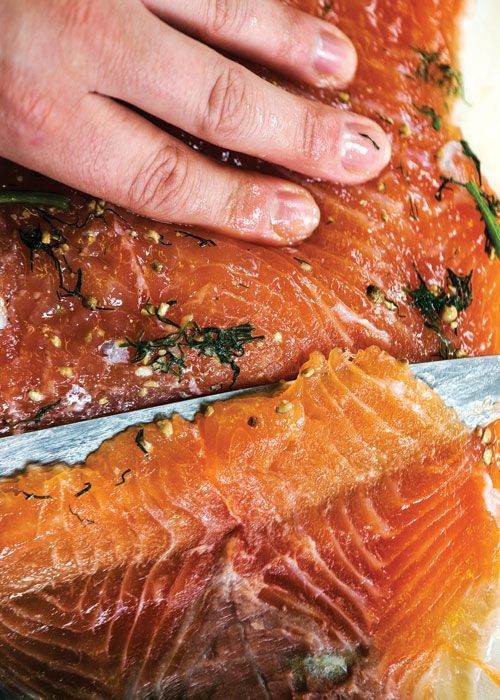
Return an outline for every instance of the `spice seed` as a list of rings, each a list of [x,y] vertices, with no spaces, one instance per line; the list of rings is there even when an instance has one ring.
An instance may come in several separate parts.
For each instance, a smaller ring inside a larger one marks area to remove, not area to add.
[[[490,466],[493,460],[493,449],[490,447],[488,447],[484,450],[482,458],[484,463],[488,466]]]
[[[282,400],[276,407],[275,411],[279,414],[284,414],[288,413],[293,410],[293,405],[290,401],[286,400]]]
[[[482,443],[486,445],[492,442],[492,432],[491,430],[488,426],[484,431],[482,435]]]
[[[315,369],[312,367],[307,367],[301,371],[301,376],[308,377],[310,377],[315,373]]]
[[[157,426],[163,434],[167,437],[171,437],[173,434],[173,425],[171,419],[163,419],[156,422]]]
[[[458,317],[458,312],[457,308],[453,305],[449,306],[445,305],[441,312],[441,319],[443,323],[450,324],[456,321]]]

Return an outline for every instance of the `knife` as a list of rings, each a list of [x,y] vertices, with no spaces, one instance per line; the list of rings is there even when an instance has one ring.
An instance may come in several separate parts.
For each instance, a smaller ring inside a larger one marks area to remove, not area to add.
[[[281,385],[275,384],[246,389],[242,389],[128,412],[40,430],[18,435],[0,438],[0,475],[7,475],[25,467],[29,463],[49,464],[55,461],[73,464],[84,461],[88,455],[99,447],[102,442],[131,426],[178,414],[188,420],[193,420],[195,414],[208,404],[247,394],[269,392],[276,390]],[[483,357],[458,359],[421,363],[409,366],[413,375],[438,392],[445,404],[456,410],[461,421],[469,428],[486,425],[500,417],[500,355]]]

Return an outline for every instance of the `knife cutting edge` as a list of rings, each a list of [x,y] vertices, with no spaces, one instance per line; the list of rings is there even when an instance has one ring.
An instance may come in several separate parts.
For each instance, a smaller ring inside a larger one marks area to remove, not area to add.
[[[147,423],[161,417],[166,418],[178,414],[191,421],[199,410],[208,404],[247,394],[263,393],[276,390],[280,385],[274,384],[185,400],[177,402],[40,430],[17,435],[0,438],[0,475],[7,475],[25,467],[29,463],[49,464],[55,461],[73,464],[81,462],[105,440],[133,425]],[[500,355],[482,357],[447,360],[414,364],[410,368],[415,377],[423,381],[438,393],[446,405],[454,409],[463,423],[470,428],[487,425],[500,417]]]

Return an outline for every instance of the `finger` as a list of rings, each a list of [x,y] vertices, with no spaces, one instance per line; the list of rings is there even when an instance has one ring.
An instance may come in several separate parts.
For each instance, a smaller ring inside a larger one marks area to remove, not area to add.
[[[129,109],[103,96],[88,94],[69,107],[70,101],[48,116],[36,135],[24,132],[20,137],[19,127],[0,145],[4,155],[78,189],[123,206],[151,218],[207,227],[238,238],[274,245],[293,244],[308,236],[319,222],[319,210],[312,197],[305,189],[282,180],[235,170],[219,165],[197,153]],[[71,129],[63,128],[71,123]]]
[[[150,20],[128,26],[128,37],[115,52],[112,66],[100,66],[98,79],[99,91],[132,104],[209,142],[267,160],[314,177],[351,184],[365,181],[377,175],[390,159],[390,144],[382,129],[369,119],[291,94],[261,79],[245,68],[221,56],[208,47],[164,24],[147,12]]]
[[[274,69],[296,79],[313,85],[343,87],[353,79],[357,65],[357,54],[352,43],[344,33],[325,21],[285,5],[279,0],[191,0],[144,0],[146,6],[158,16],[201,40]]]

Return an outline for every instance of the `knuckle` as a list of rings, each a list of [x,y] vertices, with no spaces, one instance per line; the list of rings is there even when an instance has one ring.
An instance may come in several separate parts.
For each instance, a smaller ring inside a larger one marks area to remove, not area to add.
[[[236,2],[233,0],[211,0],[207,5],[206,14],[205,31],[211,34],[237,34],[246,26],[248,17],[248,3],[243,0]]]
[[[299,152],[306,161],[316,163],[322,160],[328,147],[332,143],[329,137],[330,126],[317,110],[312,106],[307,105],[305,110],[301,125],[301,129],[298,136],[298,140]]]
[[[87,35],[93,35],[98,28],[102,25],[103,14],[100,3],[95,0],[73,0],[70,2],[61,3],[60,7],[62,26],[63,32],[69,30],[71,34],[75,33]]]
[[[27,83],[19,90],[22,81],[19,76],[16,83],[17,88],[12,95],[7,89],[2,96],[2,101],[6,117],[5,122],[10,126],[9,130],[16,141],[32,144],[38,143],[48,137],[52,130],[58,105],[53,95],[48,93],[44,90],[38,90],[32,85]]]
[[[61,40],[67,45],[84,47],[85,53],[93,58],[93,62],[107,66],[108,62],[112,60],[117,46],[120,46],[119,32],[123,30],[121,19],[121,15],[113,15],[112,3],[103,3],[96,0],[72,0],[60,4],[60,14],[58,18],[61,34]]]
[[[220,69],[212,84],[201,119],[199,128],[200,136],[208,139],[215,134],[222,137],[231,138],[244,135],[250,127],[250,115],[254,112],[251,108],[254,102],[250,93],[250,85],[243,71],[239,66],[228,63]]]
[[[183,149],[169,144],[164,146],[147,162],[140,168],[137,174],[133,179],[126,198],[132,208],[147,212],[163,213],[171,215],[184,209],[190,196],[189,177],[190,179],[189,156]]]

